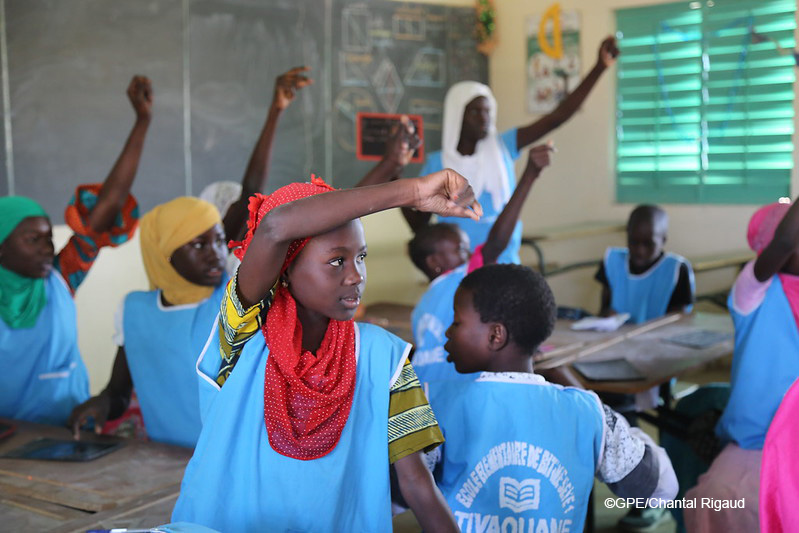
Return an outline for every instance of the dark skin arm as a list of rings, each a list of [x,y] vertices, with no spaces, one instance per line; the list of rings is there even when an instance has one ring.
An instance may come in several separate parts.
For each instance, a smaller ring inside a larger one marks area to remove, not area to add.
[[[246,253],[238,272],[238,290],[241,303],[247,308],[264,299],[279,276],[288,247],[293,240],[327,232],[362,216],[392,208],[405,206],[449,216],[458,216],[478,219],[483,210],[476,201],[467,180],[452,170],[447,169],[421,178],[410,178],[373,186],[334,191],[302,199],[277,207],[264,216]]]
[[[122,415],[127,408],[130,401],[133,386],[126,358],[124,347],[119,347],[114,363],[111,376],[108,385],[100,394],[75,407],[70,415],[67,423],[72,429],[74,438],[78,440],[80,436],[80,428],[87,423],[90,416],[95,422],[95,432],[99,434],[106,421],[115,419]]]
[[[407,116],[403,115],[398,123],[392,129],[391,135],[386,145],[384,156],[358,183],[355,187],[374,185],[387,182],[398,178],[400,173],[411,160],[415,151],[421,142],[413,124]]]
[[[95,206],[89,214],[88,223],[92,230],[99,233],[107,232],[112,226],[120,210],[124,205],[129,193],[136,174],[144,144],[145,137],[150,123],[153,99],[151,83],[147,77],[134,75],[127,89],[127,94],[136,114],[136,121],[119,156],[102,186]]]
[[[502,251],[506,248],[520,215],[523,206],[533,184],[543,169],[550,164],[550,154],[554,149],[552,143],[534,147],[529,152],[528,162],[524,172],[519,181],[513,194],[492,226],[482,250],[484,264],[494,264]]]
[[[240,198],[230,206],[227,212],[223,214],[223,224],[227,240],[238,240],[243,236],[248,215],[248,201],[250,196],[262,191],[267,181],[274,137],[279,119],[283,112],[295,99],[297,91],[314,82],[303,74],[308,71],[310,67],[296,67],[281,75],[276,79],[273,99],[260,135],[255,145],[242,180],[242,192]]]
[[[558,106],[554,111],[534,122],[517,130],[517,147],[520,149],[538,140],[570,119],[575,112],[579,109],[604,71],[614,64],[619,53],[614,36],[609,36],[602,41],[599,50],[596,64],[575,90],[568,95]]]
[[[394,464],[397,473],[398,483],[403,497],[412,510],[423,530],[427,532],[458,532],[459,528],[443,496],[434,481],[432,475],[423,463],[421,451],[409,455],[397,460]]]
[[[776,274],[782,271],[787,271],[792,274],[799,274],[799,266],[795,263],[799,263],[799,197],[792,205],[776,229],[772,240],[763,250],[754,262],[754,274],[758,281],[765,282]]]
[[[603,317],[607,317],[612,316],[616,314],[611,308],[611,302],[612,296],[611,291],[609,287],[604,284],[602,288],[601,301],[601,305],[600,312],[599,316]]]

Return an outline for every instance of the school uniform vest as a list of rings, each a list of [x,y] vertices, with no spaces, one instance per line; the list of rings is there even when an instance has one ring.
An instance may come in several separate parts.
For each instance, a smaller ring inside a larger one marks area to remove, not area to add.
[[[454,296],[460,283],[467,274],[468,262],[457,268],[434,279],[410,315],[415,348],[413,359],[414,368],[420,381],[425,383],[438,380],[472,381],[478,374],[459,374],[455,369],[454,364],[446,360],[447,356],[444,346],[447,341],[445,333],[454,319]]]
[[[689,275],[692,291],[694,291],[694,278],[690,265],[682,256],[667,252],[651,267],[642,274],[631,274],[629,270],[629,252],[627,248],[608,248],[604,260],[605,273],[612,293],[611,308],[618,313],[630,313],[632,322],[639,323],[663,316],[666,314],[672,294],[678,282],[681,264],[686,264],[689,269]]]
[[[716,427],[716,434],[724,440],[736,442],[743,449],[762,449],[766,434],[772,419],[785,393],[799,374],[799,331],[779,277],[775,274],[760,306],[749,314],[743,315],[735,310],[732,292],[729,297],[728,306],[735,328],[735,344],[731,375],[731,389],[729,401]]]
[[[277,454],[270,446],[264,420],[264,371],[269,352],[262,334],[257,334],[247,342],[235,367],[220,390],[214,381],[220,366],[218,344],[210,343],[197,362],[204,409],[204,428],[186,470],[171,521],[191,522],[227,532],[378,532],[391,531],[391,522],[388,445],[389,394],[391,383],[397,379],[411,346],[378,326],[356,323],[356,383],[352,408],[338,444],[330,453],[318,459],[303,461]]]
[[[434,472],[437,482],[463,533],[490,531],[514,531],[520,533],[544,531],[582,531],[589,499],[603,443],[603,412],[596,394],[548,383],[542,377],[532,375],[483,373],[473,382],[434,382],[429,385],[429,399],[446,439],[442,449],[442,460]]]
[[[166,307],[161,304],[161,290],[132,292],[125,298],[123,316],[124,348],[129,369],[139,402],[147,433],[151,440],[193,448],[201,431],[198,384],[196,378],[195,363],[207,340],[209,331],[214,328],[227,282],[226,276],[208,299],[198,303]]]
[[[47,278],[45,288],[47,301],[32,328],[13,329],[0,319],[0,363],[3,369],[0,373],[0,416],[52,425],[65,425],[73,407],[89,399],[89,383],[87,371],[79,352],[77,337],[76,308],[70,291],[59,272],[54,269]]]

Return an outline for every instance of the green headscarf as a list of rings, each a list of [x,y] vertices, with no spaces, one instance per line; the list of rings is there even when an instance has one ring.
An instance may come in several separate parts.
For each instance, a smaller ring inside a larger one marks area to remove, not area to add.
[[[39,315],[46,303],[45,283],[44,279],[24,277],[0,266],[0,316],[7,325],[13,329],[29,328],[34,326]],[[0,245],[4,242],[23,219],[30,217],[48,216],[43,208],[35,201],[26,197],[14,196],[0,197]]]

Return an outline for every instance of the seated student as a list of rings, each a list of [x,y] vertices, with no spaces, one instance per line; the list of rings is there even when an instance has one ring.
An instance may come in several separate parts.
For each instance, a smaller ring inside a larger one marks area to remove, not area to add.
[[[750,219],[747,235],[749,246],[759,257],[745,265],[735,282],[729,297],[728,305],[735,329],[735,341],[731,375],[730,398],[716,427],[716,434],[726,445],[696,486],[686,494],[686,498],[745,499],[745,509],[683,509],[688,531],[756,531],[758,527],[758,494],[761,457],[765,438],[773,417],[786,392],[799,375],[799,248],[799,201],[792,204],[774,203],[760,208]]]
[[[246,201],[251,193],[262,189],[267,179],[270,152],[278,118],[292,101],[296,90],[312,83],[301,73],[308,69],[296,68],[276,78],[274,97],[263,130],[255,147],[243,179],[240,199],[229,207],[223,222],[217,209],[208,202],[190,197],[181,197],[156,207],[144,216],[141,223],[141,241],[142,255],[151,290],[133,292],[127,295],[116,316],[117,328],[114,340],[119,347],[109,383],[101,393],[74,409],[69,421],[77,439],[80,427],[90,417],[94,418],[96,431],[100,431],[105,421],[121,416],[127,407],[135,386],[147,434],[153,440],[190,447],[196,443],[201,428],[195,362],[215,321],[228,277],[224,269],[228,240],[240,238],[246,221]]]
[[[534,182],[550,161],[551,144],[535,146],[530,150],[528,163],[511,198],[493,224],[486,240],[471,253],[469,238],[458,225],[442,223],[422,228],[409,243],[408,250],[412,261],[430,280],[430,286],[412,311],[411,319],[415,348],[413,360],[419,379],[424,383],[438,379],[470,380],[475,377],[457,373],[451,363],[447,362],[446,357],[444,333],[452,321],[453,314],[452,303],[455,292],[462,279],[470,272],[486,264],[494,264],[506,248],[519,218],[521,210]]]
[[[485,216],[479,221],[439,218],[438,222],[448,222],[460,226],[469,238],[472,248],[486,241],[492,225],[510,198],[515,186],[513,162],[518,158],[522,150],[568,121],[581,106],[605,70],[614,64],[619,53],[614,37],[606,37],[599,46],[595,65],[576,88],[550,113],[529,124],[497,133],[496,128],[497,103],[490,88],[478,82],[466,81],[453,84],[445,97],[440,151],[428,152],[421,174],[426,174],[446,168],[451,168],[467,176],[485,210]],[[521,243],[521,223],[516,221],[508,246],[501,253],[497,261],[519,263],[519,251]],[[417,233],[430,223],[431,214],[402,210],[413,231]]]
[[[57,425],[63,425],[73,407],[89,397],[88,374],[79,352],[77,337],[76,311],[72,296],[88,273],[102,247],[121,245],[132,236],[138,221],[138,205],[129,192],[135,177],[151,115],[152,93],[149,79],[135,75],[126,90],[137,119],[122,151],[103,185],[80,185],[65,212],[65,221],[75,233],[59,254],[54,253],[51,224],[47,214],[35,201],[24,197],[12,196],[0,198],[0,316],[0,363],[4,368],[0,382],[0,417]]]
[[[690,263],[683,257],[663,250],[668,230],[668,215],[660,208],[653,205],[639,205],[631,212],[627,225],[627,248],[609,248],[594,278],[603,285],[600,315],[605,316],[621,313],[630,313],[630,322],[639,323],[663,316],[671,312],[690,312],[694,301],[695,285],[693,272]]]
[[[555,300],[543,276],[524,266],[501,264],[478,269],[464,278],[454,298],[454,320],[448,329],[446,349],[458,373],[481,373],[471,382],[441,381],[429,383],[429,398],[446,438],[433,473],[463,532],[490,531],[582,531],[595,475],[621,497],[672,499],[677,491],[676,477],[666,453],[638,428],[630,428],[624,418],[602,403],[593,392],[551,384],[534,372],[533,357],[539,345],[552,333],[556,317]]]
[[[457,531],[456,525],[422,460],[421,453],[441,443],[440,431],[408,359],[411,346],[379,327],[352,321],[364,290],[366,246],[360,216],[404,205],[445,215],[478,217],[481,212],[466,179],[449,169],[429,176],[336,192],[319,179],[288,185],[265,197],[258,194],[250,205],[249,231],[236,253],[243,261],[223,300],[218,331],[213,331],[198,363],[204,426],[194,454],[187,467],[172,518],[225,531],[390,531],[389,462],[395,465],[401,492],[426,531]]]

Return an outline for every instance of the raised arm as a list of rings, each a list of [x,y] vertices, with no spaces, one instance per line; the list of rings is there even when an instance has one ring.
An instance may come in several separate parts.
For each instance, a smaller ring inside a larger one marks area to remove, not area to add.
[[[614,64],[619,53],[614,37],[610,36],[603,40],[600,45],[596,64],[575,90],[570,93],[558,106],[554,111],[534,122],[517,130],[517,147],[521,149],[541,138],[567,121],[580,107],[604,71]]]
[[[533,147],[529,152],[528,162],[524,172],[521,177],[513,194],[492,226],[482,250],[483,264],[494,264],[502,251],[506,248],[520,215],[524,203],[528,196],[533,184],[543,169],[550,164],[550,153],[554,151],[554,146],[551,142]]]
[[[401,171],[411,160],[421,141],[416,133],[413,123],[406,115],[402,115],[399,123],[394,125],[382,159],[361,179],[355,187],[359,187],[380,184],[398,178]]]
[[[75,407],[68,420],[68,426],[72,428],[74,438],[78,441],[80,434],[80,428],[87,423],[89,418],[93,418],[95,432],[99,434],[106,421],[120,417],[124,412],[129,404],[133,386],[126,358],[124,347],[119,347],[114,363],[108,385],[100,394]]]
[[[308,66],[294,68],[276,78],[273,100],[268,112],[266,120],[253,150],[242,180],[242,192],[240,198],[232,204],[226,213],[222,213],[225,232],[228,240],[234,240],[240,238],[244,230],[248,214],[248,200],[251,195],[262,191],[267,181],[274,137],[279,119],[283,112],[295,99],[297,91],[313,83],[304,73],[310,70]]]
[[[410,178],[373,186],[334,191],[305,198],[277,207],[265,215],[255,233],[238,272],[238,287],[240,302],[247,308],[264,299],[277,279],[290,243],[297,239],[324,233],[362,216],[396,207],[412,207],[446,216],[470,217],[476,220],[482,215],[482,210],[465,178],[449,168],[420,178]]]
[[[109,230],[128,196],[135,177],[143,148],[146,133],[150,124],[153,100],[151,81],[147,77],[138,75],[133,77],[127,89],[127,94],[136,114],[136,120],[121,153],[103,184],[96,203],[89,215],[88,222],[91,228],[99,234]]]
[[[785,267],[791,258],[796,255],[799,248],[799,197],[791,206],[776,229],[772,240],[763,250],[754,263],[754,273],[756,278],[762,282],[766,281]]]

